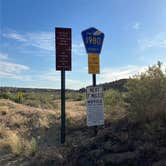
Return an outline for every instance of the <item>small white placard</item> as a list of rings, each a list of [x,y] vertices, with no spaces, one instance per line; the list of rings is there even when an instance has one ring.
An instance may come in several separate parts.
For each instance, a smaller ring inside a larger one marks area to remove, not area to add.
[[[103,95],[103,91],[102,87],[94,86],[96,87],[87,87],[86,95],[87,101],[86,99],[87,115],[87,126],[94,126],[103,125],[104,123],[104,104]]]

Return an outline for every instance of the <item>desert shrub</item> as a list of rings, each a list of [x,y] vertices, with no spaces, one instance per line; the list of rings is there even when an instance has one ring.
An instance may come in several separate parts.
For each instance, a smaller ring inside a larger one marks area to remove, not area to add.
[[[23,104],[33,107],[39,107],[40,106],[40,102],[38,100],[34,100],[26,99],[28,100],[24,100]]]
[[[40,127],[47,128],[49,128],[50,123],[48,117],[47,116],[43,116],[39,118],[39,121]]]
[[[53,109],[58,108],[58,104],[54,101],[60,98],[59,95],[59,93],[47,92],[38,93],[30,92],[24,93],[24,95],[21,91],[15,92],[11,92],[7,91],[0,94],[0,98],[9,99],[17,103],[21,103],[29,106],[42,108],[45,109]]]
[[[8,93],[2,93],[1,98],[8,99],[10,98],[10,94]]]
[[[124,107],[123,93],[120,92],[116,90],[108,90],[110,91],[106,91],[104,95],[104,103],[106,111],[110,111],[116,107]]]
[[[127,85],[128,92],[127,93],[125,97],[125,100],[128,105],[127,109],[138,119],[145,122],[150,121],[157,118],[157,117],[162,118],[160,117],[164,118],[166,114],[166,73],[162,70],[162,66],[160,62],[158,62],[158,64],[151,67],[149,67],[147,71],[139,75],[134,76],[134,78],[129,79]]]
[[[66,99],[69,99],[75,101],[80,101],[85,100],[85,94],[84,93],[74,92],[67,92],[66,95]]]
[[[18,155],[19,154],[22,152],[23,148],[22,144],[21,139],[16,132],[13,131],[8,129],[3,126],[0,126],[0,133],[1,137],[0,142],[0,148],[7,147],[9,147],[11,152],[14,154]]]
[[[54,97],[55,95],[48,93],[27,93],[25,94],[24,95],[24,99],[22,103],[26,105],[32,106],[33,107],[37,107],[45,109],[54,109],[58,107],[58,106],[54,99],[56,97]]]
[[[71,119],[72,118],[68,117],[66,119],[66,125],[69,126],[71,125]]]
[[[19,156],[24,155],[28,156],[33,155],[37,152],[38,148],[38,146],[35,138],[33,137],[29,140],[28,140],[24,138],[17,132],[13,130],[8,129],[10,128],[5,128],[4,126],[0,126],[0,137],[1,135],[0,144],[0,149],[7,148],[9,148],[9,152]]]
[[[8,91],[5,91],[7,92],[2,92],[4,93],[0,94],[0,98],[7,99],[9,99],[15,102],[20,103],[22,102],[23,97],[18,95],[19,94],[12,93]]]
[[[32,138],[30,141],[26,141],[24,142],[25,146],[25,155],[27,156],[31,156],[35,154],[38,150],[38,147],[36,139],[33,137]]]
[[[15,99],[15,95],[14,95],[8,91],[5,92],[4,91],[1,95],[0,93],[0,98],[14,100]]]
[[[17,155],[21,153],[23,150],[23,148],[22,143],[20,138],[16,133],[12,132],[11,133],[11,134],[8,138],[8,144],[10,145],[12,153],[17,154]]]
[[[16,127],[20,128],[22,126],[20,125],[25,125],[27,121],[27,119],[25,117],[18,114],[14,114],[13,117],[12,115],[9,123],[11,127]]]

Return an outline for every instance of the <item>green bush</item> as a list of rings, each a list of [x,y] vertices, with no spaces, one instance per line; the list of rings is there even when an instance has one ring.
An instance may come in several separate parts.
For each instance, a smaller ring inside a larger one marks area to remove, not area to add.
[[[104,95],[104,103],[106,111],[110,111],[110,110],[115,108],[116,107],[124,107],[123,93],[120,92],[116,90],[108,90],[110,91],[106,91]]]
[[[10,98],[10,94],[8,93],[3,93],[1,96],[1,98],[8,99]]]
[[[30,92],[22,94],[22,92],[21,91],[15,92],[9,92],[7,91],[0,94],[0,98],[7,99],[9,99],[17,103],[21,103],[29,106],[42,108],[47,109],[53,109],[58,108],[58,104],[54,101],[57,99],[59,99],[59,94],[49,93],[38,93]]]
[[[73,92],[67,92],[66,95],[66,99],[72,100],[75,101],[80,101],[85,100],[85,93]]]
[[[166,73],[162,71],[160,62],[158,62],[158,64],[151,67],[149,67],[147,71],[139,75],[137,75],[133,78],[129,79],[127,86],[128,91],[125,97],[125,100],[128,105],[127,109],[140,120],[145,122],[154,120],[155,118],[160,117],[165,117],[166,109]]]
[[[22,142],[22,152],[18,155],[23,155],[27,157],[31,157],[35,155],[38,150],[38,145],[36,140],[33,136],[32,138],[28,140],[24,138],[23,137],[21,144]]]
[[[7,91],[7,92],[2,93],[0,96],[0,98],[7,99],[9,99],[16,102],[19,102],[19,99],[17,95],[13,93],[11,93]]]

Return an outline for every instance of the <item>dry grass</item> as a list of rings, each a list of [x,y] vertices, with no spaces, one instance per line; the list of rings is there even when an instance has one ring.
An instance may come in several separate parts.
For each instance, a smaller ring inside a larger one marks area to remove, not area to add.
[[[112,122],[117,121],[124,118],[124,117],[128,115],[128,112],[125,110],[126,109],[118,105],[115,105],[117,106],[113,106],[106,109],[109,109],[109,111],[105,111],[105,119],[108,121],[112,120],[110,121]]]
[[[22,154],[23,155],[30,156],[28,155],[33,155],[37,150],[37,144],[35,138],[32,138],[29,142],[28,140],[21,137],[18,132],[14,131],[11,130],[6,128],[3,126],[1,126],[0,129],[0,137],[1,135],[0,144],[0,149],[4,149],[8,147],[13,154],[18,155]]]
[[[23,151],[23,145],[21,139],[18,135],[19,134],[14,133],[16,132],[9,131],[9,134],[7,138],[6,143],[10,146],[12,153],[17,154],[21,154]]]
[[[51,123],[55,123],[57,115],[59,114],[54,111],[50,110],[44,110],[26,106],[19,104],[17,104],[8,100],[0,100],[0,151],[8,147],[10,152],[17,155],[32,155],[37,151],[38,147],[36,139],[32,135],[36,136],[34,135],[37,133],[34,133],[33,129],[36,128],[40,131],[40,128],[49,128]]]
[[[27,156],[35,154],[39,147],[38,142],[42,141],[43,137],[47,135],[46,131],[48,131],[50,127],[57,125],[60,121],[60,107],[60,100],[57,100],[58,105],[57,110],[52,110],[36,108],[27,106],[20,104],[15,103],[9,100],[0,99],[0,151],[8,147],[9,151],[9,153],[12,153],[18,155],[23,155]],[[71,122],[72,126],[73,124],[75,125],[81,122],[85,116],[85,108],[84,104],[80,101],[70,101],[68,100],[66,104],[66,108],[67,120]],[[59,131],[54,130],[58,133],[50,133],[55,135],[60,133],[59,132]],[[56,126],[57,128],[58,130],[58,126]],[[51,134],[50,137],[52,137]],[[39,140],[37,139],[40,138]]]
[[[76,101],[78,102],[74,101],[67,101],[66,106],[66,110],[69,112],[79,112],[77,111],[84,112],[85,110],[85,105],[84,107],[82,103],[85,101]]]
[[[45,128],[49,128],[50,125],[49,118],[44,116],[41,116],[39,119],[39,121],[40,127]]]
[[[16,154],[20,154],[22,151],[22,146],[21,139],[16,132],[4,127],[5,126],[1,126],[0,129],[0,133],[1,137],[0,142],[0,148],[10,147],[12,153]]]
[[[37,151],[38,150],[38,146],[35,138],[33,136],[32,139],[29,141],[25,140],[27,141],[24,141],[24,144],[25,148],[24,146],[25,150],[25,155],[28,156],[34,155]]]
[[[27,123],[28,119],[25,117],[19,114],[15,114],[17,115],[13,115],[10,119],[10,126],[14,126],[21,127],[21,125],[25,125]]]

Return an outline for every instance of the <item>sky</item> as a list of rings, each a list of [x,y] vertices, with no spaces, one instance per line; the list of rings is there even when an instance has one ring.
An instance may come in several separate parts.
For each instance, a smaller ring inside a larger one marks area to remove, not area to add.
[[[100,56],[100,74],[97,74],[97,84],[102,83],[109,82],[124,78],[128,78],[146,70],[148,66],[155,64],[160,60],[164,64],[166,64],[166,0],[78,0],[0,0],[0,86],[22,87],[43,88],[49,88],[60,89],[61,83],[60,71],[56,71],[55,66],[55,27],[65,27],[72,28],[72,71],[66,71],[66,87],[69,89],[77,89],[88,86],[92,84],[92,75],[88,73],[88,57],[84,47],[83,41],[81,35],[82,31],[90,27],[94,27],[101,31],[105,34],[102,50]]]

